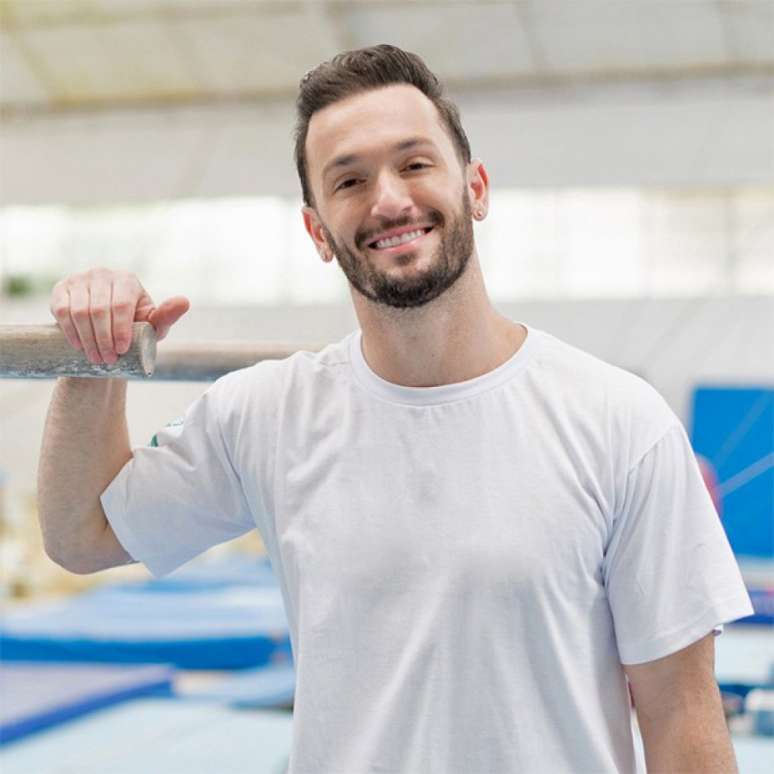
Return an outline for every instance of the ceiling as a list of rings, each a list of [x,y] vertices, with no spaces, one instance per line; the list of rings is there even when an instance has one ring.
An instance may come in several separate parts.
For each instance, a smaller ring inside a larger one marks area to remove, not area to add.
[[[518,2],[466,2],[443,0],[71,0],[0,0],[0,110],[8,115],[160,104],[195,104],[223,101],[247,101],[294,96],[300,77],[311,67],[343,50],[389,41],[420,54],[450,87],[492,87],[630,80],[669,80],[774,75],[774,0],[525,0]]]

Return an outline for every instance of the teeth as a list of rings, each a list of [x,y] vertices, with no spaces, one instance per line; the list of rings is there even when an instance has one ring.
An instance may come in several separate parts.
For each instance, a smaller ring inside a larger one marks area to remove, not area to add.
[[[419,230],[405,233],[398,236],[380,240],[376,242],[376,247],[380,249],[395,246],[412,240],[424,234],[424,230]]]

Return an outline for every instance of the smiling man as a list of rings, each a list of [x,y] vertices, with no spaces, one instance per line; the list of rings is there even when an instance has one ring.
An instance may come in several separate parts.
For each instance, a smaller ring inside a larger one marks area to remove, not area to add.
[[[487,214],[489,179],[482,162],[473,158],[456,109],[419,56],[383,45],[339,55],[304,76],[298,101],[296,160],[304,198],[303,221],[323,261],[337,261],[349,282],[360,329],[317,353],[300,352],[283,361],[265,361],[221,378],[190,407],[182,422],[158,432],[155,445],[130,449],[124,411],[125,381],[60,379],[48,417],[40,466],[40,514],[47,550],[62,565],[81,573],[136,560],[161,576],[217,543],[259,528],[286,601],[297,678],[290,774],[489,774],[635,771],[638,766],[632,734],[629,683],[635,700],[649,770],[660,772],[732,772],[736,767],[714,676],[714,637],[724,623],[752,613],[749,598],[682,425],[660,395],[640,377],[609,365],[543,331],[497,313],[487,297],[472,226]],[[110,362],[127,349],[131,320],[149,320],[162,337],[189,305],[179,297],[156,306],[133,274],[96,270],[64,279],[54,290],[51,309],[70,340],[96,362]]]
[[[488,177],[482,162],[470,160],[470,150],[455,107],[443,97],[433,75],[417,67],[412,74],[418,85],[396,82],[365,90],[362,75],[350,74],[341,65],[322,65],[307,81],[298,100],[300,120],[297,136],[296,158],[305,199],[304,222],[324,261],[336,258],[350,284],[353,302],[363,331],[363,351],[371,368],[386,379],[406,386],[434,386],[462,381],[485,373],[505,362],[524,342],[527,330],[498,314],[488,300],[473,236],[472,219],[484,219],[488,205]],[[375,80],[384,77],[376,56],[371,64],[362,53],[358,65],[376,68]],[[435,104],[417,86],[438,90]],[[403,63],[394,63],[397,77]],[[440,120],[439,107],[447,122]]]

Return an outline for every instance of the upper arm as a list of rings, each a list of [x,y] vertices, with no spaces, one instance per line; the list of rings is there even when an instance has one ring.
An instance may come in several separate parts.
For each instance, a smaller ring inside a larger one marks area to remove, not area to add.
[[[603,580],[613,619],[617,646],[623,664],[650,662],[694,644],[717,625],[749,615],[753,612],[738,564],[703,480],[684,428],[677,422],[629,471],[622,486],[602,560]]]
[[[624,665],[624,670],[630,682],[635,705],[639,716],[651,720],[691,703],[699,703],[702,697],[713,698],[718,695],[714,659],[715,654],[714,633],[710,632],[698,641],[665,657],[642,663]]]

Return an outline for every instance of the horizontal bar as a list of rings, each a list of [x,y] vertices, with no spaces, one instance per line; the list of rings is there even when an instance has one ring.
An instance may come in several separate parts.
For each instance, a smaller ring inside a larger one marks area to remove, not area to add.
[[[67,376],[128,378],[147,377],[153,375],[156,358],[156,331],[150,323],[143,322],[132,325],[132,340],[129,350],[113,365],[93,365],[81,350],[77,350],[71,345],[58,325],[0,325],[0,377],[29,379],[40,378],[54,378]]]
[[[198,343],[163,343],[158,353],[153,381],[213,381],[229,372],[250,366],[263,360],[284,359],[303,348],[287,344],[259,344],[243,341],[213,341]],[[323,345],[309,348],[312,352],[321,349]]]
[[[128,352],[113,365],[95,365],[89,362],[85,355],[71,346],[58,325],[0,325],[0,378],[29,379],[52,379],[67,376],[95,378],[150,379],[154,381],[212,381],[229,372],[247,367],[263,360],[283,359],[302,349],[299,345],[263,343],[244,341],[176,342],[164,342],[156,349],[155,329],[148,323],[134,323],[132,344]],[[320,344],[303,348],[308,351],[317,351],[326,345]]]

